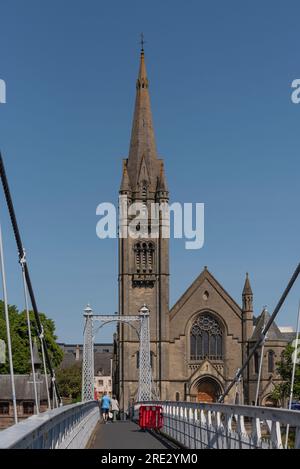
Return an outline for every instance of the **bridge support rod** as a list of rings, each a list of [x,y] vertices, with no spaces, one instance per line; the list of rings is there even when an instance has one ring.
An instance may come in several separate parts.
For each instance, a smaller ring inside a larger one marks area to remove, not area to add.
[[[14,412],[14,419],[15,423],[18,423],[16,396],[14,376],[13,362],[12,351],[11,339],[10,328],[10,324],[8,308],[7,290],[6,283],[6,279],[4,261],[4,255],[2,237],[2,229],[0,224],[0,258],[2,278],[3,294],[5,314],[6,325],[8,350],[9,362],[10,375],[12,391],[13,406]]]
[[[140,344],[139,353],[139,378],[137,396],[138,401],[149,401],[152,397],[152,373],[151,366],[150,343],[149,310],[145,304],[140,310],[138,315],[95,315],[89,305],[84,311],[84,335],[83,356],[82,379],[82,402],[94,400],[94,357],[93,336],[103,325],[115,322],[119,322],[126,323],[133,326],[139,337]],[[100,322],[100,326],[97,331],[92,328],[95,322]],[[137,322],[139,326],[138,329],[130,323]]]
[[[82,374],[82,402],[90,401],[94,399],[94,355],[93,332],[93,314],[92,310],[89,305],[88,305],[84,311],[84,334],[83,351]]]
[[[139,310],[141,323],[140,330],[140,341],[139,364],[139,378],[138,397],[138,401],[150,401],[152,397],[152,373],[151,366],[150,343],[149,318],[149,309],[145,305]]]

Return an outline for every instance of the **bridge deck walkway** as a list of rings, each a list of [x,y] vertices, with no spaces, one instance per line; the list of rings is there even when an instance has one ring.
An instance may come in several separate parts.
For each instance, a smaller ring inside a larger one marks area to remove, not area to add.
[[[109,422],[105,424],[101,422],[98,423],[88,445],[88,449],[164,449],[168,447],[163,442],[147,431],[141,431],[138,425],[132,422],[126,421],[122,422],[118,421],[113,423]]]

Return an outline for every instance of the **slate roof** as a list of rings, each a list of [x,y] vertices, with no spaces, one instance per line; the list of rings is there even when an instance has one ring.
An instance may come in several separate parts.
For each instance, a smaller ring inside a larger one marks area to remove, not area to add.
[[[105,376],[109,376],[111,372],[111,359],[113,358],[113,354],[111,353],[103,353],[99,352],[99,353],[95,352],[94,357],[94,372],[95,376],[100,375]]]
[[[252,336],[250,341],[257,341],[260,337],[262,331],[264,327],[268,322],[271,317],[265,307],[260,316],[254,319],[254,324],[255,328]],[[291,333],[282,333],[274,321],[267,333],[267,340],[273,341],[276,340],[289,342],[289,337]]]
[[[104,344],[96,343],[94,346],[94,372],[95,376],[99,375],[106,376],[110,375],[111,367],[111,360],[113,357],[113,344]],[[69,344],[59,343],[60,347],[62,348],[64,353],[63,360],[61,366],[63,368],[67,368],[77,363],[81,365],[82,361],[83,353],[83,344]],[[79,353],[79,358],[80,359],[76,360],[76,349]]]
[[[15,379],[16,397],[17,400],[25,400],[34,401],[34,391],[32,375],[25,374],[23,375],[14,375]],[[0,400],[12,400],[12,395],[10,375],[6,374],[0,374]],[[36,373],[37,377],[38,391],[39,397],[40,395],[40,400],[47,400],[47,393],[45,379],[43,374]],[[50,380],[48,377],[48,381],[50,384]]]
[[[285,340],[289,342],[289,343],[293,341],[296,337],[296,333],[295,331],[293,332],[285,332],[281,334],[285,337]]]

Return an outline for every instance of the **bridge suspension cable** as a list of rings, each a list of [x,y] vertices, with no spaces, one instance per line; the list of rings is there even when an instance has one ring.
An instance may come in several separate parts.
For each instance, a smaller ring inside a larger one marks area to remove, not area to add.
[[[36,380],[34,360],[32,339],[31,328],[30,316],[28,302],[27,288],[26,283],[24,267],[25,262],[25,254],[24,252],[24,256],[20,261],[22,271],[22,275],[24,295],[26,314],[28,333],[30,352],[31,364],[33,380],[34,393],[35,399],[36,409],[36,413],[39,414],[39,405]]]
[[[226,396],[235,384],[241,375],[242,376],[250,361],[254,355],[257,349],[261,346],[265,339],[267,333],[279,312],[281,308],[296,280],[299,275],[300,271],[300,262],[296,268],[288,284],[276,306],[268,322],[264,328],[261,333],[261,337],[259,338],[250,352],[247,359],[234,378],[225,390],[223,394],[219,397],[218,402],[223,402]]]
[[[267,338],[267,334],[266,334],[263,339],[262,343],[260,356],[259,367],[257,382],[256,387],[255,406],[258,406],[259,402],[259,394],[261,378],[263,361],[264,352],[265,342]],[[264,322],[262,331],[263,330],[264,330],[266,326],[265,322]],[[264,311],[266,311],[266,308],[264,308]]]
[[[42,324],[42,331],[39,337],[41,345],[42,357],[44,374],[45,378],[46,389],[48,405],[49,411],[51,408],[51,401],[50,397],[48,379],[47,370],[45,357],[44,342],[43,340],[44,336],[44,329]]]
[[[0,175],[4,193],[14,234],[15,239],[17,246],[19,258],[19,262],[24,271],[24,275],[35,318],[37,332],[42,344],[42,349],[44,349],[45,359],[51,378],[52,386],[52,390],[57,403],[57,398],[60,402],[60,396],[55,379],[55,374],[51,362],[41,323],[37,306],[27,263],[19,229],[16,217],[5,169],[1,151],[0,154]]]

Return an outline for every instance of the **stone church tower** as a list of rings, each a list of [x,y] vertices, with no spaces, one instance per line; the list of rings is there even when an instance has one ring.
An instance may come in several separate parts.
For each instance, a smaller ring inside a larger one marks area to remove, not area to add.
[[[183,400],[199,402],[214,402],[225,390],[245,361],[249,352],[261,334],[261,330],[268,317],[265,310],[258,316],[254,315],[252,287],[247,273],[242,294],[242,305],[237,303],[206,267],[202,271],[173,306],[169,309],[169,239],[161,235],[167,221],[160,210],[154,220],[158,236],[154,237],[150,230],[150,219],[136,220],[136,213],[130,215],[135,203],[141,203],[141,212],[150,212],[150,204],[168,202],[169,197],[162,160],[158,158],[155,141],[144,53],[142,48],[139,72],[136,84],[136,98],[128,159],[124,159],[120,191],[120,209],[125,206],[129,212],[128,217],[120,210],[121,215],[119,229],[119,312],[123,315],[136,315],[144,304],[148,306],[150,313],[151,362],[153,379],[157,393],[162,400]],[[281,381],[275,366],[286,344],[293,340],[293,334],[282,331],[273,323],[264,347],[264,355],[260,358],[261,350],[257,352],[244,374],[243,379],[236,388],[232,388],[225,402],[253,403],[256,393],[256,385],[260,360],[262,360],[262,375],[258,401],[263,405],[273,405],[272,394],[275,385]],[[138,385],[139,341],[136,330],[128,325],[119,323],[114,342],[114,359],[113,388],[118,397],[122,409],[127,410],[131,401],[135,399]],[[132,223],[137,230],[139,237],[123,236]]]
[[[152,370],[155,387],[159,395],[163,398],[168,371],[167,362],[168,323],[169,301],[169,239],[162,239],[162,225],[164,221],[160,212],[156,222],[158,236],[155,238],[150,235],[150,219],[145,226],[138,226],[141,235],[137,240],[131,237],[119,238],[119,310],[122,315],[136,315],[145,302],[150,311],[150,331]],[[149,215],[151,203],[168,202],[168,192],[164,172],[163,160],[158,159],[153,128],[149,91],[149,84],[146,71],[144,52],[142,48],[140,58],[140,66],[136,86],[136,97],[129,153],[128,159],[123,160],[123,172],[119,195],[127,198],[127,204],[129,211],[131,205],[138,202],[148,209]],[[135,330],[126,324],[120,324],[118,328],[118,372],[119,378],[118,391],[122,407],[126,407],[137,391],[139,346],[138,338]],[[121,229],[135,218],[129,215],[127,220],[120,220]]]

